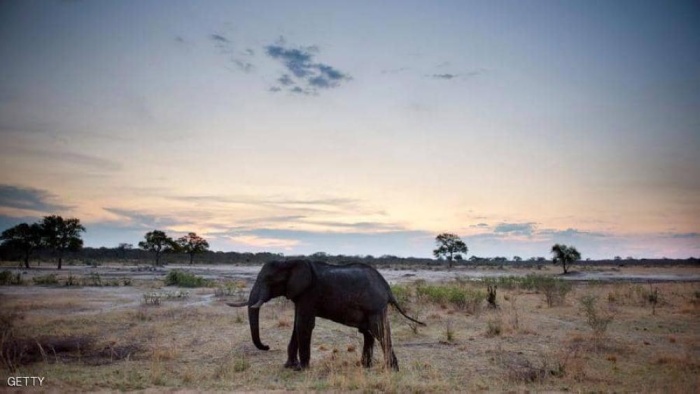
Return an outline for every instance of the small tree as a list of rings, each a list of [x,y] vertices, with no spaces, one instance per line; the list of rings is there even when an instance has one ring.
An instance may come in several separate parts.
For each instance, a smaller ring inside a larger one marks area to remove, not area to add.
[[[29,263],[29,259],[34,251],[41,246],[42,231],[40,225],[36,223],[30,225],[26,223],[21,223],[2,232],[0,236],[0,240],[2,240],[2,245],[21,252],[25,268],[30,268]]]
[[[561,262],[564,274],[567,274],[571,264],[581,259],[581,255],[575,247],[562,244],[554,244],[550,252],[554,255],[553,260],[553,264],[560,264]]]
[[[177,243],[182,251],[186,253],[190,256],[190,265],[193,264],[193,261],[195,254],[204,252],[208,251],[209,245],[207,241],[204,238],[200,237],[193,232],[191,232],[186,235],[182,237],[178,238]]]
[[[145,234],[145,241],[140,241],[138,245],[144,250],[154,252],[155,256],[154,266],[160,265],[160,258],[162,253],[175,250],[179,247],[174,240],[166,235],[165,232],[159,230],[155,230]]]
[[[81,225],[79,219],[75,218],[64,219],[57,215],[45,216],[40,224],[42,236],[42,243],[46,246],[53,250],[58,260],[58,269],[62,269],[62,259],[66,251],[77,251],[81,249],[83,244],[80,233],[86,231],[84,226]]]
[[[445,257],[448,261],[449,268],[452,268],[452,266],[455,255],[459,255],[461,260],[464,257],[460,254],[466,254],[468,251],[467,245],[455,234],[449,233],[441,233],[435,239],[437,248],[433,252],[434,256],[437,258]]]

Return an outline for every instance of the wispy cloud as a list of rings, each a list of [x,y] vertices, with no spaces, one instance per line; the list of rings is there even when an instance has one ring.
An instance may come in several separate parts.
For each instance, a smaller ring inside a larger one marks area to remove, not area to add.
[[[439,73],[435,73],[428,76],[433,79],[444,80],[452,80],[469,78],[474,77],[486,73],[487,69],[480,68],[464,72],[458,73],[451,73],[447,72]]]
[[[260,250],[273,249],[280,249],[288,251],[300,244],[300,240],[267,237],[263,237],[252,234],[246,235],[237,235],[226,237],[233,244],[240,247],[242,246]]]
[[[183,224],[183,221],[177,218],[164,215],[150,214],[137,211],[117,208],[102,208],[106,211],[118,216],[121,223],[126,223],[126,226],[131,227],[147,229],[160,229],[179,225]]]
[[[256,66],[251,61],[255,54],[254,50],[250,48],[245,49],[240,51],[236,51],[233,42],[227,37],[222,34],[217,33],[209,34],[209,38],[214,44],[214,46],[220,50],[221,54],[228,57],[228,61],[238,69],[244,72],[249,73],[255,70]]]
[[[679,239],[696,239],[700,238],[700,233],[695,232],[691,232],[689,233],[672,233],[668,235],[672,238]]]
[[[494,228],[493,232],[499,234],[499,233],[503,234],[505,233],[515,235],[520,235],[531,236],[535,231],[536,227],[536,223],[498,223]]]
[[[441,79],[450,80],[458,77],[459,75],[457,74],[444,73],[440,74],[434,74],[433,73],[432,78],[437,79]]]
[[[569,228],[565,230],[560,230],[544,229],[539,231],[538,234],[545,236],[549,236],[553,238],[561,238],[584,237],[607,237],[610,235],[600,232],[594,232],[584,231],[572,228]]]
[[[319,51],[318,46],[298,47],[289,47],[282,37],[277,43],[265,47],[266,54],[271,58],[280,62],[286,70],[276,81],[280,84],[272,87],[271,91],[280,91],[284,89],[292,93],[305,94],[317,94],[320,89],[338,88],[343,83],[351,80],[350,75],[324,63],[315,62],[314,57]]]
[[[2,184],[0,187],[0,207],[34,211],[45,213],[49,213],[53,211],[58,211],[71,208],[68,206],[51,202],[57,198],[52,194],[44,190],[30,188],[26,188]]]
[[[227,38],[222,35],[218,34],[211,34],[210,37],[210,39],[218,43],[223,43],[227,44],[231,42]]]
[[[378,256],[389,254],[404,256],[416,256],[433,247],[433,234],[420,231],[392,231],[377,233],[351,232],[338,232],[295,230],[269,229],[262,228],[249,231],[241,231],[230,234],[221,238],[229,240],[244,251],[260,251],[289,252],[292,245],[294,254],[309,254],[321,251],[336,254],[356,255],[359,247],[366,253]]]

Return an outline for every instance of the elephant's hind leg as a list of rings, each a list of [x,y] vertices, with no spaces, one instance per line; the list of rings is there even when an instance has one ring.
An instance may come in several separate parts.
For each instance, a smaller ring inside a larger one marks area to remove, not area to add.
[[[390,326],[388,319],[388,313],[387,315],[388,308],[385,308],[380,315],[375,317],[373,324],[371,324],[372,329],[372,333],[379,342],[382,347],[386,367],[397,371],[399,370],[398,361],[393,351]]]

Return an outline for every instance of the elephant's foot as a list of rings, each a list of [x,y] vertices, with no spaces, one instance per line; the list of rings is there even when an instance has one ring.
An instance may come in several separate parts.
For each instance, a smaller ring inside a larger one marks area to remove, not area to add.
[[[288,360],[284,365],[285,368],[293,369],[299,371],[297,370],[301,370],[301,366],[298,360]]]

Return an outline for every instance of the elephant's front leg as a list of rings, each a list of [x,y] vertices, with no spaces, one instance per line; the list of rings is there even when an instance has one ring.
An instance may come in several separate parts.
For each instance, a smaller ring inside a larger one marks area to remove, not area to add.
[[[290,341],[288,345],[288,359],[285,364],[285,368],[300,369],[299,361],[298,356],[298,339],[295,327],[292,331],[292,335]]]
[[[311,340],[312,332],[315,325],[315,315],[310,311],[297,307],[295,315],[295,334],[297,338],[300,363],[300,368],[304,369],[309,367],[310,358]]]

